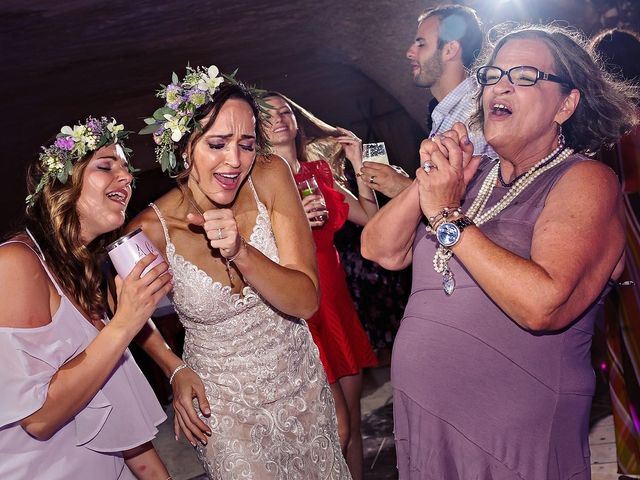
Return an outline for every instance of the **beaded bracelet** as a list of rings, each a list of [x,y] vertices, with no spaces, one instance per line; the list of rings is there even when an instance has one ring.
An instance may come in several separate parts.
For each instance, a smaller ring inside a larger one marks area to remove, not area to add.
[[[182,370],[186,368],[190,368],[184,363],[182,364],[181,364],[174,369],[169,378],[169,384],[171,385],[174,378],[177,373]]]
[[[227,267],[229,267],[231,262],[235,261],[236,259],[240,254],[243,247],[247,248],[247,243],[244,238],[240,236],[241,245],[236,254],[230,257],[225,258],[226,264],[227,262]]]
[[[452,215],[455,219],[463,214],[462,209],[459,205],[458,207],[447,207],[443,208],[440,212],[433,216],[428,217],[428,221],[432,228],[436,229],[436,224],[441,220],[447,220]]]
[[[244,246],[246,248],[248,245],[244,238],[240,236],[241,245],[236,254],[232,256],[225,259],[226,269],[229,280],[232,286],[234,282],[234,276],[231,267],[231,263],[236,260],[236,259],[240,254]]]

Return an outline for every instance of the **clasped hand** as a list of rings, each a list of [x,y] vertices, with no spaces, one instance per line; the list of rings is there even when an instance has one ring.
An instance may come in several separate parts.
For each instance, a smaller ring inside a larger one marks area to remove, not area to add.
[[[464,124],[457,122],[452,129],[441,135],[422,141],[419,152],[422,167],[416,171],[416,178],[419,187],[420,205],[423,214],[428,217],[437,215],[442,209],[460,206],[468,184],[479,166],[481,156],[473,156],[474,145],[469,141],[467,129]],[[423,168],[426,163],[430,167],[428,172]]]
[[[209,242],[212,248],[218,249],[223,257],[227,258],[231,258],[237,255],[242,245],[242,241],[239,233],[237,223],[232,209],[213,209],[205,211],[202,215],[198,214],[188,213],[187,218],[190,223],[202,227]]]

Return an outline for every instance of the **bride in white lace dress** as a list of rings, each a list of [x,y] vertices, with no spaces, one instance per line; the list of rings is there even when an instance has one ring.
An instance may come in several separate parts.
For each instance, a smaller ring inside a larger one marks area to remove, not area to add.
[[[142,345],[171,377],[175,397],[176,425],[197,448],[197,453],[211,479],[350,479],[339,445],[333,401],[317,351],[304,320],[318,308],[318,290],[312,238],[289,168],[282,158],[255,156],[265,144],[258,110],[252,95],[241,86],[226,82],[209,92],[208,102],[196,110],[195,120],[187,115],[184,125],[187,131],[173,152],[186,163],[178,178],[178,185],[133,220],[127,230],[142,227],[170,264],[175,284],[171,300],[186,330],[184,368],[164,344],[156,331]],[[156,142],[162,145],[162,132],[156,132]],[[205,396],[200,383],[193,371],[203,380]],[[191,121],[199,121],[202,128],[194,127]]]

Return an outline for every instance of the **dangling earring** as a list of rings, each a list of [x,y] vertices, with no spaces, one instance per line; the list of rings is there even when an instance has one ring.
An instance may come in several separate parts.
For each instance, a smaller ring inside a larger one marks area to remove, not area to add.
[[[562,131],[562,124],[559,124],[558,133],[558,145],[560,146],[564,146],[565,144],[565,138]]]
[[[185,170],[189,168],[190,164],[189,163],[188,158],[186,153],[183,153],[182,158],[183,158],[183,162]]]

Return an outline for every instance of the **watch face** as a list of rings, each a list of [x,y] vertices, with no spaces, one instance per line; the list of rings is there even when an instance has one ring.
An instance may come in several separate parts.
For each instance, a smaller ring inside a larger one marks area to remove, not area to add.
[[[456,244],[460,236],[460,230],[455,224],[446,222],[448,223],[441,224],[437,229],[436,236],[438,241],[442,246],[447,247],[452,246]]]

